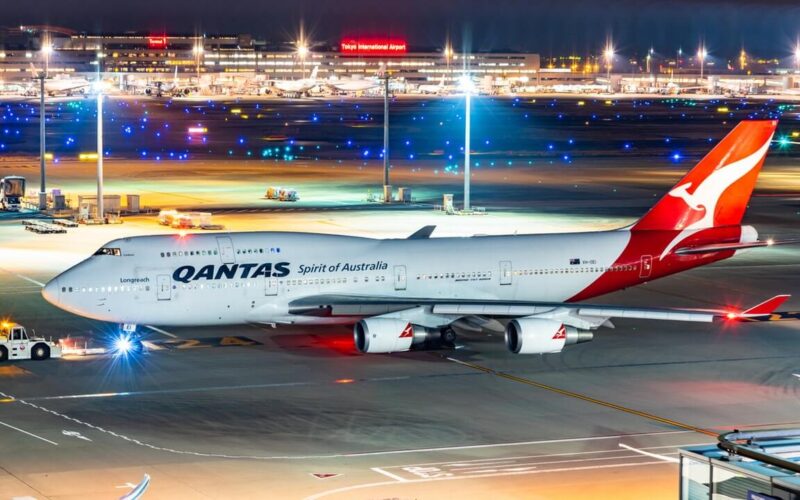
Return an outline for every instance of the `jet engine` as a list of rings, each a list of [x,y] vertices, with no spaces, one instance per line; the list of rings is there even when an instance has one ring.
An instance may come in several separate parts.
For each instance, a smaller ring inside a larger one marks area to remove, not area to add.
[[[537,318],[519,318],[509,322],[505,331],[505,340],[507,348],[514,354],[531,354],[554,353],[560,352],[564,346],[591,341],[594,337],[592,332],[567,326],[556,320]]]
[[[363,353],[382,353],[401,352],[410,350],[413,345],[420,344],[439,337],[438,331],[411,324],[407,320],[392,318],[367,318],[356,323],[354,327],[354,341],[357,350]]]

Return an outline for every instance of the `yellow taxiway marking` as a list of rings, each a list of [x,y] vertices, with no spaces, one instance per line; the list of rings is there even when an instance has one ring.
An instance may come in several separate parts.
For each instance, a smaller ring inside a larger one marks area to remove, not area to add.
[[[710,436],[716,438],[718,433],[681,422],[642,411],[630,408],[607,401],[602,400],[571,391],[545,384],[526,378],[499,371],[473,363],[468,362],[449,357],[444,358],[450,361],[480,371],[512,381],[552,392],[558,394],[598,405],[665,424],[682,429]]]

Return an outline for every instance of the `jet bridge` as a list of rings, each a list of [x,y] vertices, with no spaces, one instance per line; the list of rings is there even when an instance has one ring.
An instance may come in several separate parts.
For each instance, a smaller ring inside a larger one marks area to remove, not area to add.
[[[680,464],[680,500],[736,499],[749,500],[794,500],[800,498],[800,428],[772,430],[736,431],[720,435],[716,445],[694,446],[679,450]]]

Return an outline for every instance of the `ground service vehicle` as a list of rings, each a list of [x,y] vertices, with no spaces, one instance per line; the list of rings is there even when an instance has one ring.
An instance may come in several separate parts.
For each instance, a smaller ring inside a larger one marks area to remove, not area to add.
[[[61,357],[62,353],[61,347],[58,343],[38,337],[29,337],[24,326],[14,323],[4,322],[0,324],[0,361],[29,359],[38,360]]]
[[[0,180],[0,208],[6,211],[19,211],[21,208],[21,200],[25,192],[25,178],[20,176],[8,176]]]

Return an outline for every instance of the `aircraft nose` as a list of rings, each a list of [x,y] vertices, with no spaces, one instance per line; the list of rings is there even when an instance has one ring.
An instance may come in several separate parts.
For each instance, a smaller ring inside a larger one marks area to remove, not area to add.
[[[60,291],[59,282],[58,278],[54,278],[46,284],[42,290],[42,294],[45,299],[50,303],[54,305],[58,306],[60,301]]]

